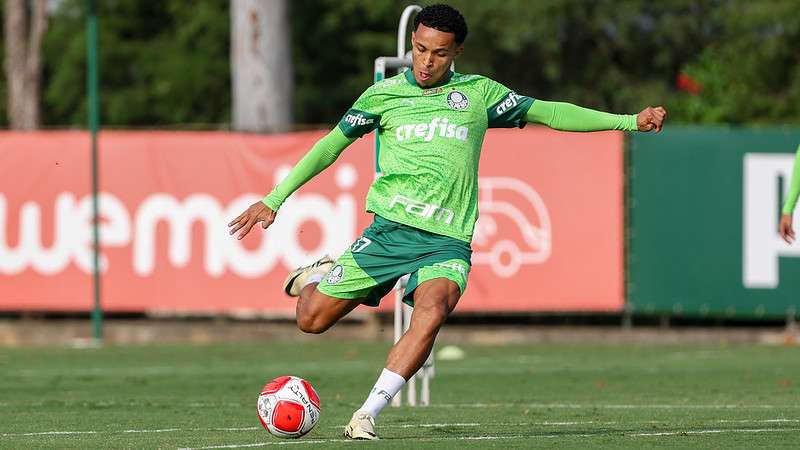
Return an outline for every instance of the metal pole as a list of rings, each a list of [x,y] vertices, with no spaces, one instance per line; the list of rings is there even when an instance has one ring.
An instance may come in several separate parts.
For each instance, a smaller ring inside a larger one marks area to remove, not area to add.
[[[403,304],[402,300],[404,293],[404,288],[400,286],[395,286],[394,322],[394,336],[393,343],[396,344],[402,336],[403,332]],[[402,390],[396,394],[392,400],[392,406],[397,407],[401,406],[402,402]]]
[[[97,138],[99,126],[98,70],[98,37],[96,7],[96,0],[86,0],[87,16],[86,28],[87,34],[87,65],[88,121],[91,138],[92,190],[92,218],[93,244],[93,267],[94,307],[91,315],[93,324],[95,342],[100,343],[102,339],[102,326],[103,316],[101,306],[99,254],[100,250],[100,238],[99,225],[100,221],[98,196],[99,178]]]
[[[399,69],[411,66],[411,60],[398,57],[377,57],[374,62],[374,82],[376,83],[383,80],[387,69]],[[379,162],[380,158],[380,129],[375,129],[375,162],[376,178],[381,175],[381,170]]]
[[[416,378],[419,371],[413,374],[407,381],[406,385],[407,393],[407,402],[409,406],[417,406],[417,399]],[[409,328],[413,311],[411,307],[401,301],[403,323],[402,327],[404,335]],[[405,292],[405,287],[403,287],[403,292]]]
[[[422,10],[422,7],[415,5],[411,5],[406,7],[402,13],[398,28],[397,57],[401,58],[405,58],[406,35],[407,31],[407,26],[411,15]]]

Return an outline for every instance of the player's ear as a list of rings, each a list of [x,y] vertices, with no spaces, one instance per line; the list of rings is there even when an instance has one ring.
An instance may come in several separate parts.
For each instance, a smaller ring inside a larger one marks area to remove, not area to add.
[[[457,45],[454,51],[454,56],[459,56],[462,52],[464,47],[464,43],[460,43],[462,44],[457,44]]]
[[[417,43],[416,42],[416,40],[415,31],[412,31],[411,36],[412,45],[413,44]]]

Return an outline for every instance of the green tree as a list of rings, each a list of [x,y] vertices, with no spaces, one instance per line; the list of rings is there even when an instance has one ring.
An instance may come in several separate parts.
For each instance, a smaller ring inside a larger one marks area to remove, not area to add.
[[[655,3],[643,0],[508,0],[494,1],[450,0],[465,15],[470,29],[465,52],[456,64],[460,72],[487,74],[521,93],[544,99],[561,100],[610,111],[633,112],[648,104],[663,104],[669,108],[671,123],[716,124],[800,124],[800,16],[797,12],[798,0],[676,0]],[[105,0],[99,3],[102,120],[105,126],[228,126],[230,114],[229,17],[228,0],[165,1]],[[395,55],[397,22],[401,11],[411,1],[367,0],[295,0],[290,3],[295,74],[295,122],[302,124],[331,126],[372,81],[373,60],[380,55]],[[43,123],[52,126],[82,126],[85,122],[85,46],[83,0],[64,0],[51,18],[44,44]],[[689,77],[698,83],[700,92],[687,92],[675,83],[679,76]],[[0,120],[5,121],[4,102],[0,102]],[[0,80],[0,96],[4,91],[5,80]]]
[[[703,92],[698,96],[681,96],[676,104],[681,110],[681,118],[689,122],[704,123],[743,123],[776,124],[787,123],[800,124],[800,23],[799,2],[795,0],[782,0],[753,2],[744,0],[726,3],[726,7],[716,10],[712,21],[720,24],[715,40],[703,49],[696,58],[686,63],[685,70],[703,85]]]
[[[396,37],[399,15],[409,2],[358,0],[296,0],[291,2],[295,76],[295,121],[302,124],[335,124],[363,90],[373,82],[373,65],[375,57],[396,55]]]
[[[230,114],[229,20],[227,0],[141,2],[136,0],[98,1],[100,51],[101,119],[104,126],[143,126],[204,123],[209,124],[227,124]],[[85,95],[85,42],[83,1],[72,0],[63,3],[52,19],[52,27],[45,40],[46,75],[45,108],[45,123],[52,125],[80,125],[86,122]]]

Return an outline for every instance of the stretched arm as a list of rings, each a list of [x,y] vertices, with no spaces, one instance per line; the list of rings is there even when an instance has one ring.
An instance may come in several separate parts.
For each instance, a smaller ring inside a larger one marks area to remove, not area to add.
[[[237,239],[242,239],[256,223],[261,223],[264,230],[275,220],[276,212],[287,198],[300,187],[334,162],[345,148],[351,144],[355,139],[346,137],[338,126],[317,142],[307,154],[297,163],[284,180],[280,183],[265,197],[260,201],[253,204],[244,212],[228,224],[230,228],[229,234],[233,235],[241,229]]]
[[[278,210],[285,200],[295,191],[334,162],[345,148],[351,144],[355,139],[346,137],[338,126],[317,142],[307,154],[297,163],[284,180],[273,189],[262,201],[268,207],[274,211]]]
[[[661,107],[647,108],[637,115],[628,115],[607,113],[577,106],[569,103],[535,100],[527,112],[525,118],[526,122],[533,122],[543,124],[554,129],[565,131],[577,131],[581,132],[611,130],[636,131],[649,131],[653,130],[660,131],[667,112]]]
[[[800,192],[800,146],[798,146],[796,158],[794,163],[789,192],[783,207],[779,228],[779,232],[781,236],[787,243],[791,243],[795,239],[795,235],[792,224],[793,214]]]

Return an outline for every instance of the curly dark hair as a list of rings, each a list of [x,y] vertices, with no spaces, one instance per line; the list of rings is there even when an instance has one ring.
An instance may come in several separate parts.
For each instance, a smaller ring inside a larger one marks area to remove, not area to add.
[[[443,4],[435,4],[423,8],[415,17],[414,22],[414,30],[418,28],[420,23],[426,26],[442,32],[455,33],[455,42],[460,45],[465,41],[468,31],[466,21],[460,12],[451,6]]]

